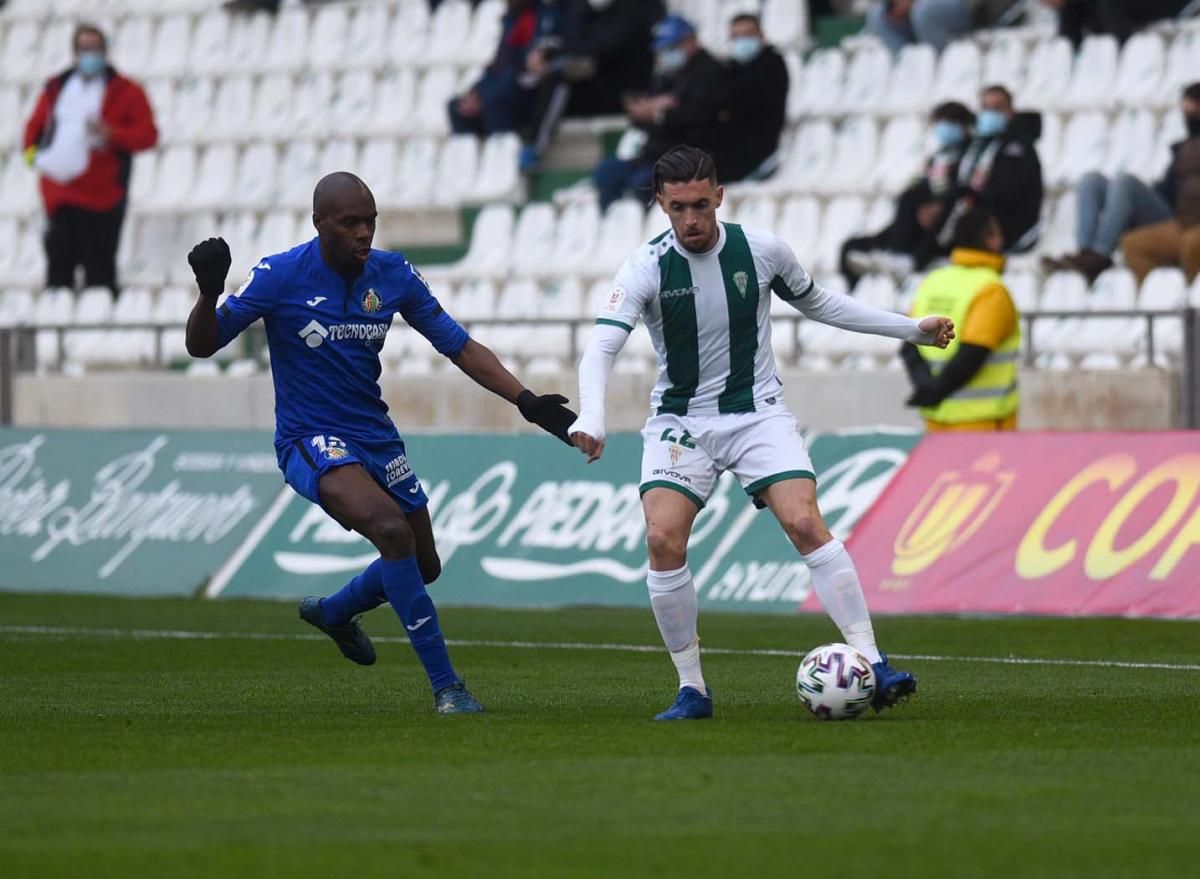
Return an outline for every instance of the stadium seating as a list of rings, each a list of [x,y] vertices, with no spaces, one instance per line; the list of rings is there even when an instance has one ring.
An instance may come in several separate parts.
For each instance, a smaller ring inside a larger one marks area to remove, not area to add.
[[[130,213],[119,254],[128,288],[115,309],[103,311],[95,295],[39,290],[44,264],[36,183],[18,153],[19,124],[0,128],[0,295],[5,323],[111,322],[110,337],[73,331],[64,337],[64,355],[85,365],[149,363],[156,353],[152,334],[120,328],[146,321],[176,323],[187,316],[190,276],[181,255],[192,240],[215,230],[229,238],[236,254],[231,287],[260,255],[288,247],[306,233],[313,180],[335,167],[356,169],[372,184],[382,211],[413,213],[481,205],[464,258],[426,273],[455,314],[469,322],[495,318],[584,319],[628,250],[667,226],[660,214],[626,200],[601,217],[589,197],[525,205],[515,134],[477,140],[449,135],[444,105],[487,63],[499,30],[504,0],[444,0],[432,14],[425,0],[369,0],[308,6],[286,1],[279,15],[231,16],[205,0],[11,0],[0,13],[0,119],[23,121],[47,76],[69,64],[69,34],[76,16],[86,14],[110,30],[116,65],[145,83],[158,117],[162,144],[135,160]],[[955,99],[973,105],[980,85],[999,81],[1013,89],[1021,106],[1043,112],[1042,157],[1047,189],[1039,250],[1014,262],[1007,277],[1021,307],[1166,308],[1200,300],[1200,284],[1187,289],[1177,271],[1153,272],[1139,288],[1124,270],[1105,274],[1089,289],[1063,275],[1041,280],[1034,271],[1038,254],[1073,249],[1074,183],[1089,170],[1157,176],[1168,162],[1168,145],[1182,135],[1176,95],[1200,70],[1200,29],[1193,23],[1157,27],[1118,45],[1110,37],[1089,37],[1078,50],[1039,26],[1013,29],[955,42],[938,57],[928,46],[909,46],[894,58],[871,39],[856,37],[840,48],[808,49],[807,5],[793,0],[674,0],[670,6],[694,19],[706,44],[721,51],[730,14],[761,10],[768,37],[783,48],[792,80],[783,165],[772,180],[729,187],[727,217],[777,230],[818,277],[837,288],[837,255],[844,238],[888,222],[892,197],[919,171],[926,148],[927,113],[937,101]],[[1145,333],[1118,319],[1079,318],[1038,324],[1036,346],[1043,365],[1086,362],[1097,350],[1126,363],[1145,355]],[[838,342],[819,326],[793,331],[791,310],[783,305],[776,343],[780,353],[818,369],[896,359],[873,341]],[[493,330],[502,353],[556,363],[573,351],[567,331],[514,324]],[[904,307],[914,285],[871,276],[858,294],[887,307]],[[396,336],[402,358],[389,351],[386,368],[433,369],[409,333]],[[1165,324],[1156,339],[1155,364],[1178,358],[1181,333]],[[58,341],[43,333],[38,342],[39,364],[51,365]],[[165,360],[184,356],[178,333],[161,339]],[[634,365],[653,356],[647,339],[629,344]]]

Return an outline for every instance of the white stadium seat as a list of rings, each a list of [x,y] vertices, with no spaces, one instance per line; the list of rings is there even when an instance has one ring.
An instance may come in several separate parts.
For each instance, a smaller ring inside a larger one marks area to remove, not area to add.
[[[878,132],[874,119],[864,115],[850,117],[839,127],[833,147],[832,160],[826,172],[816,183],[817,191],[827,193],[862,192],[868,188],[876,166],[875,162]]]
[[[518,158],[521,144],[518,135],[509,133],[490,136],[484,143],[474,187],[470,194],[470,201],[483,202],[504,199],[516,200],[520,194],[522,185],[518,169]]]
[[[475,320],[487,320],[496,316],[496,290],[494,285],[491,281],[483,280],[472,280],[464,284],[457,292],[454,304],[455,316],[459,321],[469,322]]]
[[[923,120],[916,116],[899,116],[890,120],[882,132],[878,153],[880,160],[875,163],[874,173],[867,183],[868,190],[895,194],[906,188],[923,169],[927,156],[925,145],[925,125]]]
[[[1163,40],[1158,34],[1148,31],[1135,34],[1125,43],[1121,50],[1114,88],[1115,96],[1122,106],[1140,108],[1149,105],[1161,90],[1165,72],[1166,58]]]
[[[432,68],[425,73],[421,80],[417,93],[417,100],[413,115],[409,122],[420,133],[442,135],[448,132],[447,104],[456,90],[456,74],[452,67],[443,66]]]
[[[15,327],[28,325],[33,322],[35,303],[34,295],[30,289],[22,287],[6,289],[0,295],[0,327]],[[0,228],[0,232],[6,231]]]
[[[802,46],[807,42],[808,32],[808,6],[804,3],[799,3],[794,0],[763,0],[761,23],[764,33],[768,35],[772,43],[781,46]]]
[[[189,205],[197,170],[195,149],[187,145],[177,145],[169,148],[160,155],[158,165],[157,184],[154,191],[154,197],[147,206],[160,210],[179,210]]]
[[[1044,175],[1049,182],[1057,185],[1073,183],[1086,173],[1103,169],[1108,146],[1107,139],[1110,130],[1105,116],[1097,111],[1085,111],[1072,116],[1065,129],[1057,160],[1052,167],[1044,170]]]
[[[788,74],[789,86],[787,98],[786,115],[788,123],[794,124],[800,120],[804,114],[803,101],[805,90],[804,62],[798,53],[793,51],[785,51],[783,55]]]
[[[1200,71],[1200,29],[1192,27],[1182,29],[1177,33],[1167,53],[1166,70],[1160,86],[1153,98],[1154,105],[1161,109],[1174,109],[1177,105],[1180,93],[1187,85],[1197,80],[1197,71]]]
[[[490,62],[501,33],[502,22],[505,11],[505,0],[483,0],[476,6],[471,23],[470,34],[459,58],[471,63],[486,64]]]
[[[160,19],[154,34],[151,52],[147,60],[146,74],[152,76],[168,76],[178,73],[180,66],[180,61],[188,56],[192,27],[190,16],[177,14]]]
[[[35,75],[35,71],[45,71],[39,65],[39,50],[42,45],[40,25],[34,21],[22,20],[14,23],[7,29],[3,50],[0,54],[0,72],[6,82],[27,82]]]
[[[398,173],[399,163],[396,141],[390,138],[370,139],[364,143],[359,163],[358,174],[372,190],[378,207],[383,210],[393,207],[399,203],[404,180],[402,174]]]
[[[598,205],[593,199],[570,204],[556,220],[553,248],[544,253],[536,266],[527,266],[522,273],[541,277],[570,274],[579,260],[579,255],[587,253],[595,246],[600,234],[600,217]]]
[[[939,59],[938,68],[932,96],[935,102],[954,100],[972,106],[976,105],[981,82],[982,59],[978,45],[971,41],[961,40],[952,43],[944,49]]]
[[[1109,175],[1124,171],[1137,175],[1144,174],[1144,170],[1154,164],[1157,129],[1153,112],[1145,109],[1123,111],[1111,126],[1107,153],[1103,165],[1104,172]]]
[[[212,206],[219,208],[231,205],[247,208],[254,208],[274,203],[276,194],[276,176],[279,158],[276,148],[271,143],[257,142],[247,147],[239,157],[237,165],[237,175],[233,190],[227,202]]]
[[[189,77],[178,82],[175,87],[171,106],[166,117],[159,115],[156,121],[160,130],[172,143],[193,142],[210,137],[209,122],[214,94],[214,80],[207,77]]]
[[[1056,37],[1037,44],[1031,54],[1026,66],[1026,75],[1019,91],[1014,96],[1018,105],[1044,111],[1058,108],[1071,82],[1074,59],[1074,51],[1069,41],[1061,37]]]
[[[483,209],[476,220],[468,250],[462,259],[447,270],[452,278],[463,279],[471,277],[484,278],[498,278],[506,273],[512,246],[515,219],[513,209],[506,205],[492,205]]]
[[[442,0],[433,16],[425,49],[421,59],[422,64],[435,65],[452,63],[456,61],[460,50],[471,29],[471,5],[465,0]]]
[[[359,50],[348,42],[350,15],[348,7],[340,3],[332,3],[321,6],[318,10],[312,24],[312,44],[306,60],[307,64],[318,70],[328,70],[342,66],[346,57]]]
[[[261,69],[269,71],[292,71],[308,65],[309,56],[308,46],[309,40],[309,15],[306,9],[299,8],[284,8],[273,19],[269,44]]]
[[[214,109],[205,130],[208,139],[235,139],[247,136],[247,124],[252,118],[254,97],[252,79],[248,76],[231,76],[221,81],[216,91],[212,105]]]
[[[196,22],[189,48],[186,70],[195,74],[215,74],[224,69],[229,36],[231,16],[222,9],[215,9],[199,17]]]
[[[293,109],[290,132],[295,136],[317,138],[324,138],[330,135],[331,130],[337,130],[332,123],[330,111],[333,100],[333,75],[327,72],[309,72],[301,75],[297,80],[293,100]]]
[[[237,159],[237,151],[233,143],[217,143],[206,148],[201,159],[190,197],[183,201],[183,206],[215,209],[226,207],[230,202],[233,194]]]
[[[591,273],[606,276],[613,275],[627,256],[644,242],[641,235],[643,229],[645,210],[637,200],[623,199],[611,205],[601,220],[597,243],[582,260],[583,266]]]
[[[343,65],[352,68],[361,68],[374,69],[378,67],[381,59],[387,58],[388,36],[388,27],[393,11],[383,3],[371,3],[358,5],[350,22],[346,44],[352,48],[341,61]]]
[[[284,208],[301,209],[307,206],[311,207],[312,190],[316,180],[322,175],[317,144],[310,140],[293,140],[286,145],[281,162],[278,180],[279,184],[277,197],[279,205]]]
[[[522,210],[515,229],[510,264],[520,274],[536,275],[544,270],[546,258],[554,243],[556,217],[552,206],[544,203],[531,203]]]
[[[473,190],[479,164],[479,141],[474,135],[455,135],[444,141],[437,155],[437,164],[434,176],[433,202],[442,205],[456,206],[468,200]],[[425,164],[420,170],[428,177],[429,164]]]
[[[261,138],[285,136],[289,133],[292,116],[292,99],[293,87],[291,75],[284,73],[267,74],[259,80],[253,96],[253,109],[246,130]]]
[[[1116,39],[1109,35],[1091,35],[1084,40],[1075,63],[1074,72],[1066,98],[1066,106],[1071,109],[1104,108],[1111,106],[1114,96],[1113,88],[1117,69],[1118,47]]]
[[[933,48],[926,44],[915,43],[907,46],[899,53],[890,81],[884,110],[896,113],[911,113],[925,111],[930,107],[936,73],[937,57]]]
[[[543,287],[537,304],[536,315],[542,318],[552,319],[575,320],[588,313],[590,309],[584,300],[582,288],[577,278],[565,278],[558,282],[549,282]]]
[[[892,55],[881,45],[873,41],[866,44],[854,53],[847,70],[845,85],[838,108],[841,112],[869,113],[883,108],[890,79]]]
[[[829,113],[840,107],[846,62],[845,56],[840,49],[832,48],[818,49],[809,59],[804,69],[804,77],[794,86],[803,90],[800,109],[803,114],[814,114]]]
[[[822,218],[819,243],[815,254],[814,269],[818,272],[832,271],[836,269],[841,246],[846,239],[863,231],[864,205],[862,199],[852,196],[839,196],[832,201],[826,209]]]
[[[369,123],[371,131],[388,134],[399,134],[407,131],[408,124],[416,99],[416,76],[410,68],[384,73],[376,83],[374,104]]]
[[[1027,60],[1026,45],[1019,37],[1004,35],[994,40],[984,54],[981,81],[983,85],[999,84],[1006,87],[1015,94],[1019,93],[1024,74],[1025,64]]]

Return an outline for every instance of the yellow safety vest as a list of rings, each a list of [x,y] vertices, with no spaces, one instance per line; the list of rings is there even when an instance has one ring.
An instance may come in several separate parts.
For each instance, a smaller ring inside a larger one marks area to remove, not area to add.
[[[948,424],[1006,419],[1017,411],[1019,404],[1017,381],[1018,359],[1021,340],[1019,313],[1012,332],[992,353],[968,383],[935,407],[922,407],[920,412],[927,420]],[[976,264],[969,252],[962,255],[962,262],[971,264],[954,264],[931,272],[917,290],[912,309],[913,316],[941,315],[951,318],[960,334],[972,303],[980,292],[993,285],[1003,283],[996,268]],[[958,351],[959,341],[957,337],[946,349],[920,345],[918,349],[935,376]]]

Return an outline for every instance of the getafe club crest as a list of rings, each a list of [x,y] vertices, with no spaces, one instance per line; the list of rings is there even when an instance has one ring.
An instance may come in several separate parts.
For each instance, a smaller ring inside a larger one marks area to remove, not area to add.
[[[748,283],[748,276],[746,272],[742,271],[737,271],[732,276],[735,284],[740,294],[744,297],[746,296]]]
[[[362,301],[362,309],[368,313],[374,313],[380,310],[382,303],[381,299],[373,288],[369,288],[364,295]]]

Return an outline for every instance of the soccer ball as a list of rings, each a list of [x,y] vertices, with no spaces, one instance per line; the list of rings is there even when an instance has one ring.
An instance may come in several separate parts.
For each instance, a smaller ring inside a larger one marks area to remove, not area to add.
[[[826,720],[852,719],[863,713],[870,705],[876,689],[876,676],[870,663],[862,653],[845,643],[831,643],[814,648],[802,660],[797,671],[796,684],[798,697],[804,706],[817,717]]]

